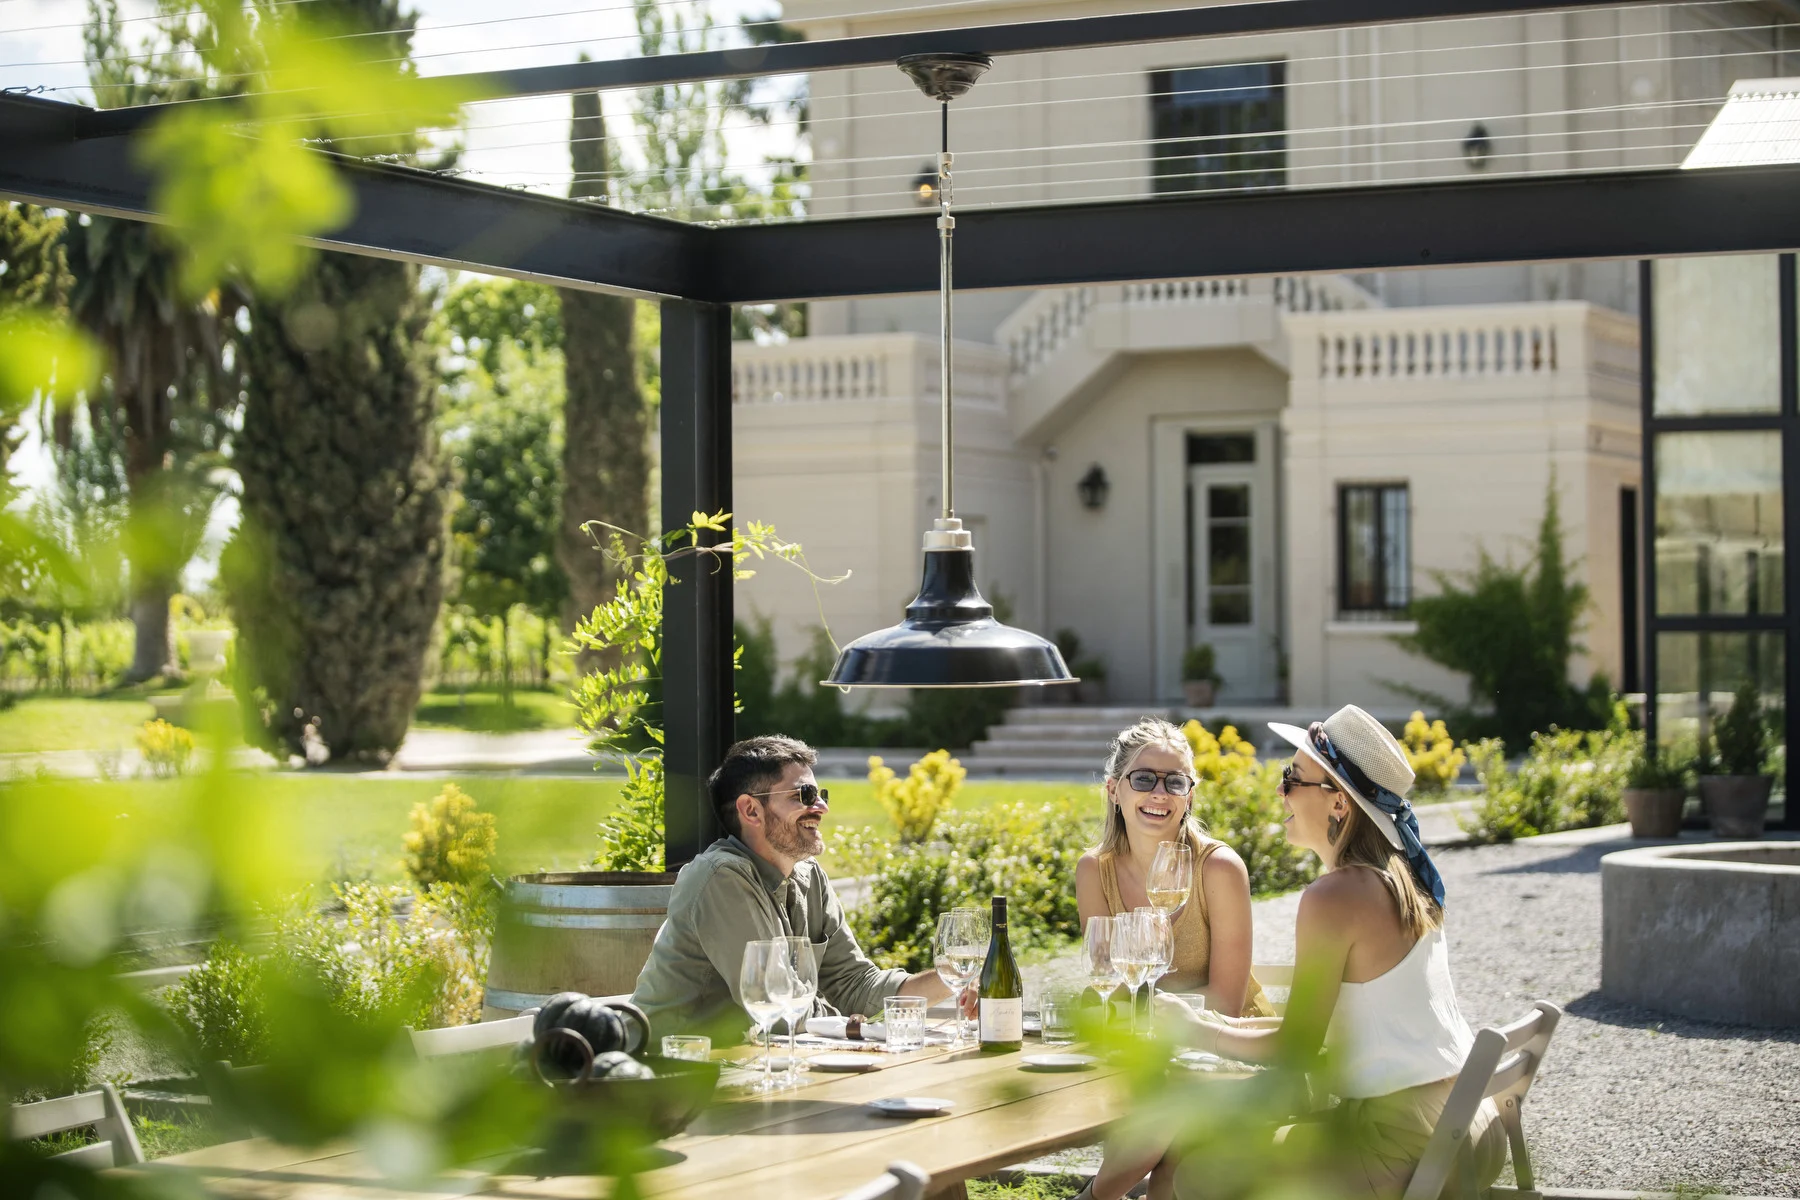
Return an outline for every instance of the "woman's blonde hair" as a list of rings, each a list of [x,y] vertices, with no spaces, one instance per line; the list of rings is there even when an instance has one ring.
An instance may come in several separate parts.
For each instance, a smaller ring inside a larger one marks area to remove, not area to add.
[[[1117,735],[1110,745],[1104,768],[1104,776],[1107,781],[1120,780],[1131,768],[1143,750],[1155,746],[1170,750],[1183,760],[1191,778],[1195,771],[1192,747],[1181,730],[1167,720],[1146,716]],[[1129,834],[1120,808],[1107,796],[1102,832],[1093,852],[1104,855],[1119,855],[1129,851]],[[1193,816],[1193,795],[1190,791],[1181,827],[1183,839],[1198,847],[1204,835],[1203,829]]]
[[[1415,940],[1442,926],[1442,910],[1430,894],[1421,888],[1404,855],[1395,849],[1375,823],[1358,805],[1346,797],[1348,811],[1338,841],[1335,867],[1360,866],[1371,869],[1381,878],[1396,902],[1401,923]]]

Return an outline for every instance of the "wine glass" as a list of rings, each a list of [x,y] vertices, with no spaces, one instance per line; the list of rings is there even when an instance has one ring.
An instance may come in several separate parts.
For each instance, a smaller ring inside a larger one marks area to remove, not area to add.
[[[786,936],[780,939],[785,950],[788,964],[794,975],[796,986],[792,1001],[782,1014],[789,1024],[789,1038],[788,1072],[791,1081],[798,1082],[798,1075],[808,1069],[797,1053],[797,1034],[799,1026],[811,1012],[818,990],[818,969],[816,953],[809,938],[801,936]]]
[[[1115,955],[1115,918],[1107,916],[1092,916],[1087,921],[1084,939],[1084,953],[1088,985],[1098,993],[1104,1012],[1110,1004],[1110,997],[1123,980]]]
[[[746,944],[740,972],[740,995],[744,1007],[754,1022],[764,1044],[762,1079],[750,1088],[756,1092],[769,1092],[777,1086],[773,1079],[771,1058],[772,1042],[771,1027],[791,1003],[798,986],[783,940],[750,941]]]
[[[1162,842],[1158,846],[1153,862],[1146,877],[1146,892],[1151,907],[1167,913],[1172,920],[1190,899],[1193,882],[1193,856],[1191,847],[1184,842]]]
[[[976,979],[984,963],[988,936],[980,909],[955,909],[939,915],[934,943],[934,964],[940,979],[951,991],[955,1005],[953,1049],[964,1043],[965,1029],[961,1001],[962,994]]]
[[[1114,915],[1113,960],[1118,967],[1130,1000],[1130,1034],[1135,1036],[1137,1029],[1136,992],[1143,984],[1151,963],[1146,931],[1139,912],[1127,912]]]
[[[1144,942],[1148,966],[1145,974],[1150,986],[1150,997],[1154,996],[1156,983],[1169,972],[1172,963],[1174,943],[1171,917],[1169,913],[1153,908],[1140,908],[1134,911],[1139,920],[1139,930]]]

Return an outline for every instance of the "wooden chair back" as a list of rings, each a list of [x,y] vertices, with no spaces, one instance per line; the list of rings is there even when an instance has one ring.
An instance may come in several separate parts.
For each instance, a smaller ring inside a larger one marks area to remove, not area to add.
[[[1530,1012],[1508,1026],[1480,1029],[1404,1196],[1404,1200],[1438,1200],[1452,1172],[1460,1164],[1463,1174],[1462,1195],[1473,1197],[1481,1185],[1474,1177],[1473,1157],[1468,1152],[1468,1137],[1483,1101],[1492,1098],[1509,1141],[1518,1193],[1535,1196],[1534,1178],[1521,1123],[1522,1102],[1535,1078],[1562,1011],[1550,1002],[1537,1001]]]
[[[11,1107],[8,1134],[13,1140],[29,1140],[92,1126],[97,1138],[96,1142],[52,1156],[57,1159],[96,1169],[143,1162],[144,1156],[128,1114],[112,1084],[103,1084],[96,1090],[32,1103],[16,1104]]]
[[[413,1049],[422,1060],[447,1055],[491,1051],[503,1047],[511,1048],[532,1035],[536,1010],[529,1010],[516,1017],[437,1029],[409,1031]]]
[[[890,1164],[885,1174],[842,1196],[839,1200],[923,1200],[930,1178],[921,1168],[901,1159]]]

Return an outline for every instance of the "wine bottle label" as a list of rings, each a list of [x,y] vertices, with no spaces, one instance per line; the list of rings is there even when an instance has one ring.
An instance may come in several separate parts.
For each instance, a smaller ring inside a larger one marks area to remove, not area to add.
[[[1020,1042],[1023,1037],[1023,999],[992,999],[984,997],[979,1000],[979,1040],[984,1043],[995,1042]]]

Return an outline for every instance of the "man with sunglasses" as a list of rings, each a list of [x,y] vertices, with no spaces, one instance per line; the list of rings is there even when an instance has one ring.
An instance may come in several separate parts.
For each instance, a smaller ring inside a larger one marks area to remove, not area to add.
[[[649,1017],[657,1035],[699,1031],[727,1044],[740,1040],[749,1020],[737,991],[745,944],[785,936],[804,936],[811,942],[818,965],[819,999],[841,1013],[880,1016],[885,998],[901,993],[939,1000],[949,995],[934,969],[917,973],[879,969],[862,954],[826,875],[814,858],[824,848],[819,826],[829,810],[829,797],[812,776],[817,753],[799,740],[775,735],[747,739],[732,746],[707,785],[723,836],[679,871],[666,917],[631,998]]]

